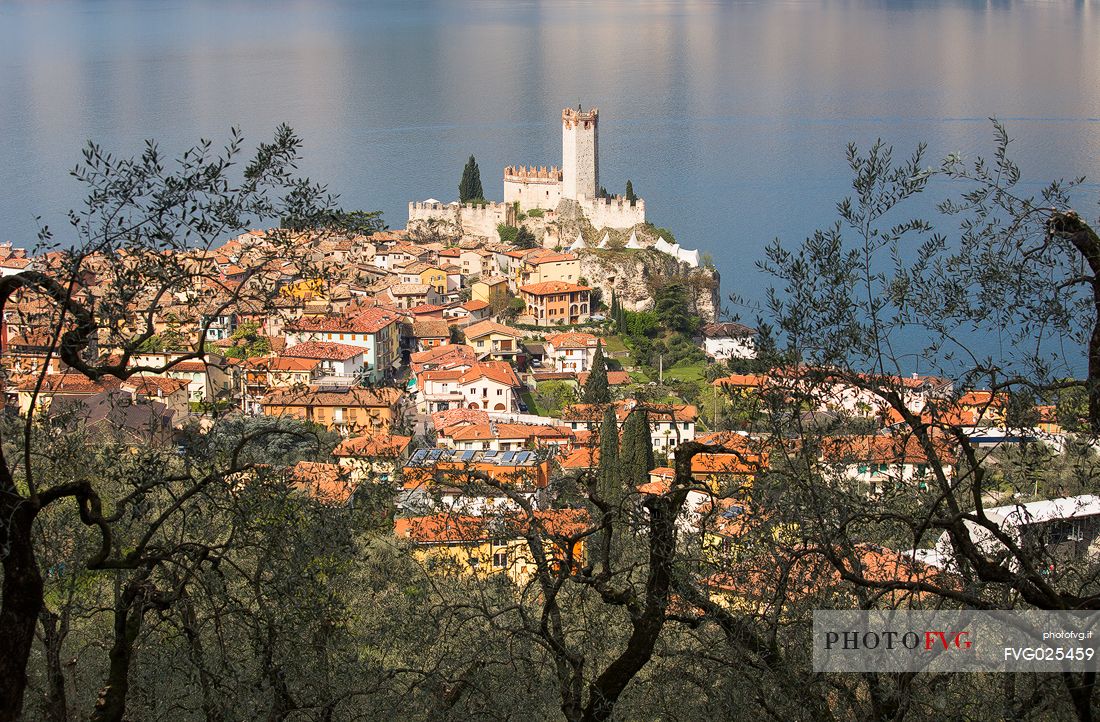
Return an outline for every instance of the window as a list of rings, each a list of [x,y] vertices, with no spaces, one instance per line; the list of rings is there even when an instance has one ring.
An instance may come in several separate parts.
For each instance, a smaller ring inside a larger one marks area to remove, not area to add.
[[[502,396],[503,394],[503,389],[497,389],[497,394],[498,396]]]
[[[501,549],[494,552],[492,562],[493,569],[504,569],[507,565],[507,549]]]

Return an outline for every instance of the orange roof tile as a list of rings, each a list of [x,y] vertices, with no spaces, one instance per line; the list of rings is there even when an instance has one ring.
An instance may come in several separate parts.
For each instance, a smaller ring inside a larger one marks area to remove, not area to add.
[[[351,498],[354,488],[345,477],[340,465],[327,463],[306,461],[301,461],[289,470],[289,476],[294,486],[308,492],[316,500],[326,503],[345,504]]]
[[[282,356],[303,359],[332,360],[347,361],[366,353],[368,349],[358,346],[336,342],[320,341],[302,342],[289,347],[282,352]]]
[[[523,338],[524,332],[518,330],[490,320],[483,320],[467,327],[464,332],[466,338],[471,340],[492,333],[511,336],[515,338]]]
[[[591,291],[590,287],[559,281],[547,281],[544,282],[526,285],[519,288],[520,292],[538,296],[561,293]]]
[[[343,441],[334,449],[333,455],[339,457],[357,457],[361,458],[380,457],[394,457],[398,456],[407,449],[412,440],[412,436],[388,435],[375,435],[350,438]]]

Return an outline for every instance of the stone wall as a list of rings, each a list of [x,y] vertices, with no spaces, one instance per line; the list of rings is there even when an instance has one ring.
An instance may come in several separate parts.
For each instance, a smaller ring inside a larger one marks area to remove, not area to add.
[[[639,198],[632,206],[622,195],[613,197],[599,198],[580,197],[578,201],[588,220],[594,228],[599,230],[607,228],[616,229],[628,229],[645,222],[645,202]]]
[[[409,202],[409,223],[436,220],[462,228],[463,234],[488,238],[498,239],[497,226],[502,223],[509,225],[515,225],[515,210],[513,205],[506,203],[488,203],[484,205],[449,203]]]
[[[509,166],[504,170],[504,203],[518,203],[521,211],[537,208],[544,209],[555,209],[561,199],[562,191],[562,172],[555,167],[530,168]]]

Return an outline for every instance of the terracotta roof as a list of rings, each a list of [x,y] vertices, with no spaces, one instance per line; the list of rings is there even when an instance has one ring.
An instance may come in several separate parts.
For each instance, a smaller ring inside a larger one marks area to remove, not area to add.
[[[487,308],[491,305],[487,302],[482,300],[468,300],[460,306],[468,311],[473,312]]]
[[[267,371],[282,371],[286,372],[297,371],[303,372],[313,370],[319,366],[321,360],[310,358],[278,357],[267,356],[269,357],[255,357],[245,360],[245,367],[252,370]]]
[[[441,431],[453,426],[469,424],[480,424],[489,422],[488,414],[483,410],[455,408],[438,411],[431,414],[432,423],[434,428]]]
[[[504,325],[491,320],[483,320],[466,327],[464,333],[467,339],[474,339],[492,333],[511,336],[515,338],[522,338],[525,334],[521,331]]]
[[[407,313],[415,315],[434,313],[444,310],[445,307],[440,305],[425,303],[409,308]]]
[[[391,286],[387,289],[390,294],[395,295],[399,295],[416,296],[428,294],[433,288],[430,284],[404,283],[400,283]]]
[[[570,331],[546,337],[546,342],[557,348],[582,349],[593,348],[598,344],[599,338],[592,334],[582,332]]]
[[[449,429],[443,434],[457,441],[467,441],[497,439],[519,439],[530,441],[541,438],[546,439],[572,439],[572,432],[567,428],[538,424],[498,423],[477,423]]]
[[[378,457],[397,457],[411,444],[412,436],[388,435],[373,435],[345,439],[333,450],[333,455],[339,457],[359,457],[363,458]]]
[[[169,373],[177,371],[190,373],[199,372],[207,372],[207,363],[200,360],[188,360],[176,363],[164,373]]]
[[[520,515],[490,517],[461,515],[445,512],[432,515],[395,519],[395,535],[423,544],[435,544],[477,542],[499,537],[515,538],[521,535],[530,522]],[[586,509],[551,509],[534,512],[535,522],[547,535],[569,537],[580,535],[588,529],[590,518]]]
[[[763,608],[777,603],[776,589],[784,587],[788,592],[780,598],[790,600],[822,592],[830,588],[845,584],[837,571],[822,555],[796,550],[793,555],[768,555],[759,559],[751,559],[735,564],[733,569],[712,576],[703,581],[707,586],[721,592],[734,594],[747,601],[754,601]],[[902,553],[872,544],[859,544],[853,549],[854,555],[842,554],[846,570],[874,581],[923,581],[933,584],[951,583],[945,580],[943,572],[913,559],[910,553]],[[898,590],[884,594],[887,602],[922,596],[921,593]]]
[[[483,378],[513,387],[518,387],[522,385],[512,366],[508,362],[498,361],[487,361],[474,364],[464,371],[459,379],[459,384],[468,384]]]
[[[608,382],[610,386],[625,385],[632,383],[633,381],[629,373],[624,371],[612,371],[607,371]],[[577,374],[578,383],[582,386],[586,384],[590,372],[581,372]]]
[[[558,459],[558,463],[561,468],[568,471],[584,470],[598,467],[600,454],[598,448],[594,447],[592,448],[578,448],[571,451]]]
[[[331,314],[319,317],[303,317],[286,325],[288,330],[299,331],[310,331],[364,333],[376,333],[386,327],[398,321],[400,316],[397,312],[376,306],[356,308],[350,315],[341,315]]]
[[[459,515],[444,512],[428,516],[400,518],[394,520],[394,532],[396,536],[406,538],[420,544],[435,544],[480,541],[490,538],[489,518],[485,517]]]
[[[159,376],[140,375],[131,377],[120,385],[125,390],[133,389],[138,395],[155,397],[160,396],[168,396],[186,388],[190,383],[186,380]]]
[[[294,486],[308,492],[312,496],[319,501],[327,503],[345,504],[350,499],[354,489],[344,476],[343,471],[339,465],[328,463],[305,461],[301,461],[289,470],[289,477]]]
[[[310,386],[306,388],[276,389],[262,399],[262,406],[330,406],[353,407],[389,407],[399,401],[403,394],[395,388],[384,387],[371,389],[359,387],[350,387],[340,390],[320,390],[325,387]]]
[[[40,393],[75,394],[96,394],[104,391],[118,388],[120,384],[119,380],[112,376],[106,376],[96,382],[77,372],[70,371],[56,374],[48,374],[43,378]],[[38,378],[36,376],[16,387],[20,391],[29,392],[35,390]]]
[[[323,341],[312,341],[297,344],[284,350],[282,356],[304,359],[331,360],[347,361],[367,352],[366,348],[343,343]]]
[[[412,324],[413,328],[413,336],[419,339],[424,338],[449,338],[450,334],[450,327],[448,323],[442,319],[427,318],[423,319],[415,319]]]
[[[422,352],[411,354],[410,363],[414,371],[418,373],[426,366],[449,368],[458,365],[466,366],[470,365],[476,361],[476,354],[470,346],[463,344],[446,344],[429,349]]]
[[[698,408],[693,405],[686,405],[654,404],[645,404],[649,410],[648,415],[650,423],[663,422],[669,422],[669,411],[676,422],[695,421],[698,415]],[[561,418],[565,420],[590,421],[601,422],[604,412],[603,406],[588,404],[573,404],[564,409]],[[623,421],[638,406],[637,402],[633,398],[613,403],[618,420]]]
[[[552,253],[550,254],[538,256],[534,258],[527,258],[526,263],[533,265],[539,265],[547,263],[552,263],[574,261],[578,261],[578,256],[570,253]]]
[[[756,474],[761,472],[766,464],[766,455],[739,455],[731,453],[723,454],[704,453],[693,456],[691,460],[692,474]]]
[[[729,376],[718,378],[711,384],[720,387],[725,386],[745,388],[762,388],[768,381],[767,375],[753,374],[734,374]]]
[[[523,286],[518,289],[522,292],[534,295],[546,295],[560,293],[591,291],[590,287],[559,281],[548,281]]]
[[[929,464],[928,456],[916,436],[912,434],[901,436],[883,434],[876,435],[829,437],[821,440],[821,450],[822,458],[826,463],[839,464],[855,464],[859,463],[882,464]],[[940,461],[949,464],[954,463],[955,452],[943,442],[934,442]]]

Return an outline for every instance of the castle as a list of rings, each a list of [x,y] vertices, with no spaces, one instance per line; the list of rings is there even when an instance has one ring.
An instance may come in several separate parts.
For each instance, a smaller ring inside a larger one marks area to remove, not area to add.
[[[598,146],[599,111],[595,108],[585,111],[579,108],[565,108],[561,113],[562,131],[562,168],[509,166],[504,169],[504,200],[506,204],[518,202],[520,211],[536,209],[555,210],[562,199],[576,201],[589,221],[597,229],[610,228],[617,229],[630,228],[645,221],[645,205],[641,198],[630,204],[623,196],[600,197]]]
[[[503,173],[504,202],[473,206],[456,203],[444,204],[437,201],[409,203],[409,221],[440,220],[460,226],[466,234],[485,236],[495,235],[496,224],[514,225],[516,208],[522,212],[538,209],[554,212],[563,200],[575,201],[586,218],[597,229],[626,229],[645,222],[645,203],[639,198],[632,203],[622,196],[600,197],[598,150],[598,108],[586,110],[565,108],[561,113],[562,131],[562,167],[507,166]]]

